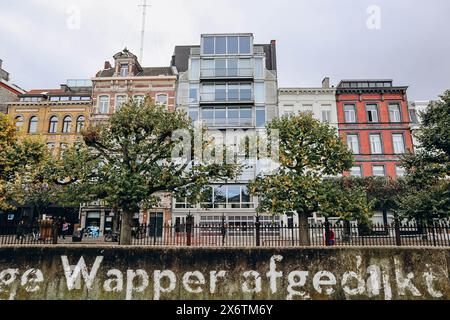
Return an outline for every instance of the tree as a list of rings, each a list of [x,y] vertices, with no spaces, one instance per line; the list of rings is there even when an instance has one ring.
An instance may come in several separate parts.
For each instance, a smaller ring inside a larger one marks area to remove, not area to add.
[[[30,137],[21,137],[14,122],[4,114],[0,114],[0,209],[4,210],[13,208],[11,201],[14,194],[12,191],[12,185],[23,175],[31,171],[44,160],[46,153],[46,149],[44,144],[38,140]]]
[[[83,133],[85,146],[79,146],[68,151],[62,162],[56,165],[51,174],[55,180],[71,185],[73,192],[93,198],[102,199],[121,212],[121,233],[120,244],[125,245],[131,244],[131,222],[133,214],[143,209],[157,205],[161,193],[175,193],[196,190],[200,193],[211,181],[233,179],[239,172],[240,167],[235,164],[215,163],[205,163],[199,159],[192,158],[195,149],[193,136],[194,130],[186,114],[179,112],[167,112],[163,106],[154,105],[148,98],[141,104],[134,100],[126,104],[103,125],[92,126]],[[173,138],[180,132],[188,134],[179,139]],[[178,157],[181,151],[186,151],[189,157]]]
[[[332,197],[324,186],[323,181],[324,177],[338,175],[351,168],[354,157],[339,137],[335,129],[313,118],[312,114],[300,114],[291,118],[283,117],[275,120],[266,126],[269,136],[272,136],[272,131],[277,129],[279,137],[279,150],[280,160],[279,167],[271,174],[261,174],[250,185],[250,190],[252,194],[259,197],[258,212],[269,212],[275,214],[297,214],[299,218],[300,240],[303,245],[309,245],[309,234],[308,217],[320,210],[325,213],[332,213],[325,207],[329,206],[329,201]]]
[[[420,145],[415,154],[410,154],[405,156],[402,161],[403,165],[407,171],[407,180],[409,188],[408,194],[404,197],[398,200],[399,213],[403,218],[416,219],[424,221],[430,221],[434,218],[444,218],[450,215],[449,201],[450,187],[449,179],[450,171],[450,89],[441,96],[441,101],[430,102],[426,112],[422,114],[422,122],[418,137]]]

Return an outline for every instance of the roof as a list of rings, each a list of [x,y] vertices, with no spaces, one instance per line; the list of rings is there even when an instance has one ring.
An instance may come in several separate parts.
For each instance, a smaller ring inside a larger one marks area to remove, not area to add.
[[[166,76],[172,76],[174,75],[173,71],[171,67],[144,67],[142,72],[139,73],[134,76],[138,76],[141,77]],[[110,69],[102,70],[95,76],[100,78],[109,77],[113,77],[115,72],[115,71],[114,67]]]
[[[60,89],[33,89],[25,93],[27,95],[39,95],[56,94],[64,94],[65,92],[64,90]]]
[[[4,80],[5,79],[0,79],[0,86],[5,88],[10,91],[16,94],[22,94],[26,92],[26,91],[16,85]]]

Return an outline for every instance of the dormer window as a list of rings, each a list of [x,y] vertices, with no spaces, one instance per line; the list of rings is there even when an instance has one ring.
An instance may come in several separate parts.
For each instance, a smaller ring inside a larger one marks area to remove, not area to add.
[[[125,77],[128,76],[129,72],[129,68],[128,64],[120,64],[120,75],[121,77]]]

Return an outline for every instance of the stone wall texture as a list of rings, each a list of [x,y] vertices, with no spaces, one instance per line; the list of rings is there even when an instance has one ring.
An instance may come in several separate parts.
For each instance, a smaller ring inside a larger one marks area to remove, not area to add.
[[[173,248],[115,247],[90,247],[76,246],[0,247],[0,299],[22,300],[27,299],[64,300],[69,299],[136,300],[196,300],[200,299],[221,300],[303,300],[349,299],[356,300],[407,300],[411,299],[426,300],[434,299],[445,300],[450,299],[449,267],[450,249],[414,248],[338,248],[247,249]]]

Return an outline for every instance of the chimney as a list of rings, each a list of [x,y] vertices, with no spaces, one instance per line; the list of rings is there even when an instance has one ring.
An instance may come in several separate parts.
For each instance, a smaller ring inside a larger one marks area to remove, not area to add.
[[[271,64],[271,70],[277,70],[277,63],[276,46],[276,40],[271,40],[270,45]]]
[[[110,69],[112,68],[111,63],[109,61],[105,61],[104,68],[105,70]]]
[[[330,79],[329,77],[325,77],[322,82],[322,88],[330,88]]]

